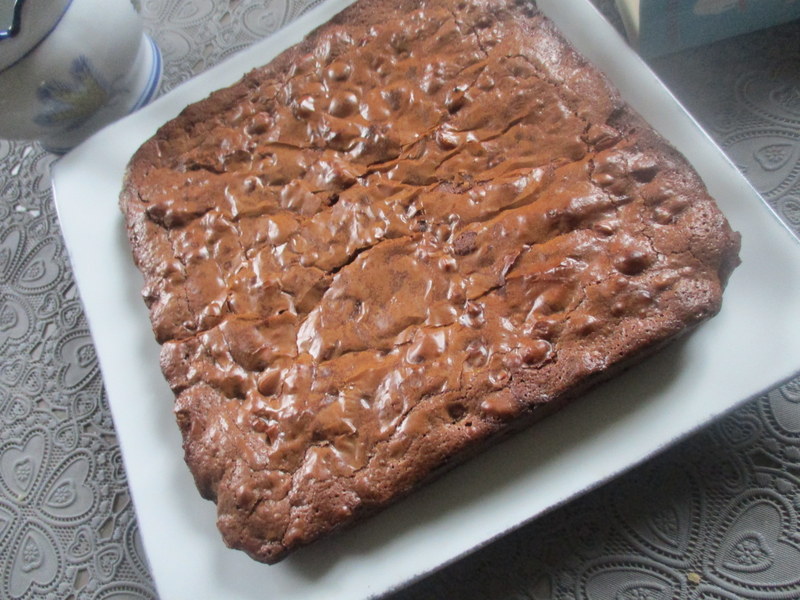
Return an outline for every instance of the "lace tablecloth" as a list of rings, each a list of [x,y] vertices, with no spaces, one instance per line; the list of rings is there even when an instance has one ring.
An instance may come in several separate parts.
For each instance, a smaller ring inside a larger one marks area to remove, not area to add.
[[[484,598],[622,600],[800,598],[800,378],[751,401],[707,429],[619,479],[543,517],[466,558],[394,595],[395,599]],[[0,598],[23,599],[39,598],[116,600],[156,597],[139,539],[122,463],[93,347],[52,204],[49,170],[54,158],[36,145],[0,141],[0,588]],[[654,68],[792,229],[800,231],[800,22],[651,61]],[[141,0],[142,16],[165,56],[164,92],[287,23],[317,2],[313,0],[231,0]],[[618,21],[609,0],[594,0],[611,20]]]

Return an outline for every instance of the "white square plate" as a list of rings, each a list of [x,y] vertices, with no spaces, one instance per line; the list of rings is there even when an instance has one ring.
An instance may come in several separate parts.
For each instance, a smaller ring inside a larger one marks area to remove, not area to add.
[[[284,600],[355,599],[382,594],[448,562],[640,462],[748,398],[785,379],[800,368],[800,247],[728,160],[587,0],[540,0],[540,7],[557,23],[568,38],[618,85],[626,99],[691,160],[743,239],[742,264],[729,283],[722,312],[689,337],[591,393],[553,417],[480,456],[388,510],[350,530],[302,550],[275,566],[258,565],[242,553],[225,548],[215,527],[215,507],[200,498],[182,458],[180,436],[172,414],[172,395],[159,371],[158,350],[140,294],[141,278],[132,263],[117,202],[125,165],[139,145],[188,104],[238,79],[244,72],[267,61],[347,5],[349,0],[330,0],[284,30],[187,83],[141,111],[109,127],[61,159],[54,167],[54,185],[62,228],[93,335],[123,453],[145,548],[162,599],[225,600],[273,597]]]

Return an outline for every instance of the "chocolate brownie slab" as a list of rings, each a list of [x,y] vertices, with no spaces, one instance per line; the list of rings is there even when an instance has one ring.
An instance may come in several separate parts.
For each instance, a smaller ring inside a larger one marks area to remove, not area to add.
[[[219,527],[227,543],[264,562],[276,562],[290,551],[382,507],[505,434],[547,415],[583,390],[696,326],[719,310],[723,286],[738,261],[738,240],[690,165],[624,103],[602,74],[576,53],[532,3],[507,0],[361,0],[269,64],[185,110],[141,147],[130,163],[121,198],[135,260],[145,278],[144,296],[162,352],[162,368],[174,392],[186,459],[202,495],[217,502]]]

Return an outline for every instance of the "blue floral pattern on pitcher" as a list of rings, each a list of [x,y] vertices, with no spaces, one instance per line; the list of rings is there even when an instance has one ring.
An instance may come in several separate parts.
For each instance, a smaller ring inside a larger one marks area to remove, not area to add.
[[[43,111],[35,117],[34,121],[41,126],[74,130],[85,124],[101,107],[110,102],[117,91],[96,71],[87,57],[81,55],[73,60],[70,70],[71,81],[50,80],[42,83],[37,92],[37,98],[44,106]]]

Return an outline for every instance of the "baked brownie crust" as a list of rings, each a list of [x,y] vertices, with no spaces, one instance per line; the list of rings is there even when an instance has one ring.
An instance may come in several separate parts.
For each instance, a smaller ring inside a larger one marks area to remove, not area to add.
[[[738,261],[738,241],[694,170],[620,99],[602,75],[573,50],[531,3],[508,0],[361,0],[266,66],[187,109],[144,144],[131,161],[121,199],[136,263],[145,275],[144,295],[162,351],[161,366],[174,392],[187,462],[203,495],[217,502],[219,527],[228,544],[266,562],[385,505],[497,437],[555,410],[579,391],[700,323],[719,309],[724,282]]]

